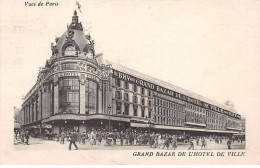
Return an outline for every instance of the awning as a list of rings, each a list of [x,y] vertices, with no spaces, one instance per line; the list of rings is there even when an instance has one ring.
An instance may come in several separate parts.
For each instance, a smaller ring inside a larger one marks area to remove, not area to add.
[[[131,128],[132,127],[136,127],[149,128],[149,124],[143,123],[130,123]]]
[[[57,115],[51,116],[50,118],[42,120],[42,123],[44,123],[57,120],[76,120],[81,121],[97,119],[102,119],[119,121],[126,122],[130,122],[130,119],[127,117],[118,116],[110,115],[111,116],[102,114],[84,115],[70,114],[59,114]]]
[[[185,122],[185,124],[189,125],[193,125],[206,127],[206,124],[201,124],[189,122]]]
[[[227,133],[234,134],[239,133],[234,131],[220,130],[211,130],[205,129],[205,132],[220,133]]]
[[[230,127],[226,127],[226,129],[233,130],[241,131],[243,129],[234,128]]]
[[[183,127],[168,126],[162,125],[154,125],[154,128],[161,129],[166,129],[177,130],[192,131],[204,131],[204,129],[191,128]]]

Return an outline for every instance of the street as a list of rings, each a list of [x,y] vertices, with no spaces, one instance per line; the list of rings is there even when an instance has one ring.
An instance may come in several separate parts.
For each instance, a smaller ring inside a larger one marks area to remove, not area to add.
[[[69,141],[65,141],[65,144],[60,144],[59,142],[52,140],[43,140],[39,138],[30,138],[29,141],[29,145],[27,145],[20,143],[15,143],[14,145],[14,149],[17,150],[68,150],[69,146]],[[76,143],[79,149],[77,150],[151,150],[149,149],[156,150],[168,150],[165,148],[166,149],[158,148],[152,148],[148,145],[144,146],[129,146],[123,145],[125,146],[120,146],[120,140],[117,140],[117,144],[115,145],[110,145],[112,146],[107,145],[105,140],[103,140],[101,144],[102,145],[91,145],[89,141],[86,142],[86,144],[82,144],[77,142]],[[206,149],[202,149],[205,150],[227,150],[227,143],[224,139],[222,144],[219,144],[215,143],[215,141],[207,139],[206,142],[207,142]],[[232,143],[231,148],[232,150],[245,149],[245,142],[241,143],[236,141]],[[178,143],[178,146],[176,150],[188,150],[190,144]],[[196,142],[194,142],[194,150],[201,150],[201,145],[200,143],[198,147],[196,144]],[[72,150],[75,150],[74,146],[72,144]],[[169,150],[170,152],[171,144],[170,146]]]

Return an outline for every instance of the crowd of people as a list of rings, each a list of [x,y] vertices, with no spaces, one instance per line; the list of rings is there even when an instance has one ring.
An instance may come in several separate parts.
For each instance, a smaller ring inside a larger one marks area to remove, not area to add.
[[[209,136],[193,136],[181,134],[158,133],[154,132],[142,131],[139,132],[135,131],[124,131],[126,132],[120,131],[121,132],[115,131],[110,132],[103,130],[97,129],[93,129],[87,132],[67,131],[66,132],[62,131],[58,133],[53,134],[54,140],[60,143],[60,144],[64,144],[69,141],[69,150],[71,150],[71,146],[74,145],[75,149],[78,149],[77,143],[85,144],[90,142],[90,145],[101,145],[103,142],[107,145],[135,146],[148,145],[152,148],[165,149],[169,149],[173,150],[177,149],[179,144],[189,144],[188,150],[193,150],[196,143],[196,149],[200,148],[201,149],[207,149],[207,141],[210,142],[214,140],[216,144],[222,144],[224,139],[226,140],[228,149],[231,149],[231,144],[236,140],[241,141],[232,137],[211,135]],[[14,143],[23,143],[29,146],[29,141],[30,135],[28,131],[23,130],[19,131],[15,131],[14,136]]]
[[[98,130],[92,129],[91,131],[82,133],[74,131],[68,133],[62,132],[54,136],[56,141],[64,145],[64,141],[70,141],[69,150],[72,144],[78,149],[76,143],[84,144],[89,143],[92,145],[100,145],[105,142],[108,145],[112,145],[131,146],[135,145],[138,146],[145,145],[149,145],[151,148],[168,149],[174,150],[178,148],[178,144],[189,144],[188,150],[194,150],[195,145],[201,149],[207,149],[207,141],[211,141],[215,140],[215,143],[221,144],[225,140],[227,141],[227,145],[228,149],[231,149],[231,143],[234,142],[234,138],[232,138],[225,136],[217,136],[213,135],[209,136],[185,136],[186,138],[184,140],[182,135],[178,135],[166,133],[157,133],[153,132],[149,133],[146,131],[142,132],[130,131],[122,132],[124,131],[116,132],[118,131],[109,132],[102,130]],[[182,141],[179,139],[183,139]]]
[[[30,136],[29,135],[29,131],[21,131],[23,130],[19,131],[17,129],[14,133],[14,142],[15,144],[20,143],[25,143],[23,144],[29,145],[29,140]]]

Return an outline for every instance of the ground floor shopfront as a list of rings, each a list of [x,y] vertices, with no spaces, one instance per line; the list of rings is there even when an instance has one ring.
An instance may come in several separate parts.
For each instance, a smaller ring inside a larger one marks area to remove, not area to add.
[[[179,127],[175,126],[167,125],[154,124],[149,118],[141,118],[126,116],[111,115],[101,114],[83,115],[73,114],[58,114],[60,115],[55,115],[40,121],[35,122],[21,127],[29,131],[36,136],[40,136],[52,134],[58,134],[64,132],[67,134],[73,131],[76,131],[80,133],[86,133],[92,130],[103,131],[127,132],[131,131],[135,132],[144,133],[144,132],[149,133],[153,132],[158,133],[164,133],[177,135],[181,135],[185,137],[194,136],[208,136],[212,135],[223,136],[231,136],[240,132],[233,130],[210,130],[203,128],[190,128],[188,125],[183,127]]]

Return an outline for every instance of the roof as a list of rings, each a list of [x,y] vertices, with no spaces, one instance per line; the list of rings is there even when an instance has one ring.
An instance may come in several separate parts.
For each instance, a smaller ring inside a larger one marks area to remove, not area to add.
[[[219,103],[211,99],[205,97],[196,93],[192,92],[177,86],[161,80],[145,74],[139,72],[121,65],[115,63],[108,60],[106,60],[107,65],[108,64],[111,64],[113,69],[117,70],[136,77],[147,81],[164,87],[171,90],[175,91],[182,94],[205,102],[216,106],[227,110],[232,112],[236,113],[236,110],[230,106],[228,106],[224,104]]]

